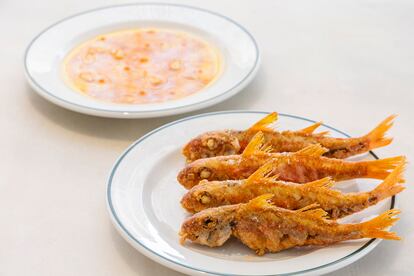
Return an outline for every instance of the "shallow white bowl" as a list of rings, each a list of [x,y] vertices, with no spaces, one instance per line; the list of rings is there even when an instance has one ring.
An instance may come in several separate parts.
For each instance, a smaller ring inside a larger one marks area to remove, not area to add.
[[[187,112],[213,105],[234,95],[247,85],[255,76],[260,62],[259,49],[253,37],[246,29],[236,22],[226,17],[213,12],[193,7],[173,4],[128,4],[101,8],[81,13],[64,19],[52,25],[35,37],[27,48],[24,60],[25,72],[30,85],[42,96],[54,103],[66,108],[79,112],[98,116],[124,118],[143,118],[163,116]],[[205,39],[218,47],[223,57],[223,70],[217,80],[202,90],[190,96],[177,100],[151,104],[114,104],[96,100],[74,91],[64,82],[61,70],[62,61],[69,51],[81,43],[100,34],[130,28],[138,28],[156,27],[177,29],[193,33]]]
[[[157,262],[175,270],[192,275],[318,275],[333,271],[354,262],[372,250],[381,241],[376,239],[366,239],[339,243],[328,247],[318,248],[298,248],[259,257],[236,240],[231,240],[219,248],[209,248],[188,243],[184,246],[180,245],[178,235],[181,223],[189,214],[181,208],[179,201],[186,190],[176,181],[177,174],[185,164],[184,158],[181,154],[181,146],[195,136],[206,131],[230,128],[244,129],[264,116],[266,112],[244,111],[230,111],[204,114],[182,119],[163,126],[147,134],[131,145],[116,162],[110,174],[107,189],[107,199],[108,209],[112,220],[117,229],[126,240],[139,251]],[[394,206],[395,196],[363,211],[343,219],[342,222],[359,222],[373,217]],[[380,182],[368,178],[342,182],[335,187],[345,192],[369,191]],[[310,125],[312,120],[291,115],[279,114],[278,129],[299,129]],[[320,131],[329,130],[333,136],[348,137],[345,133],[328,126],[321,126]],[[354,159],[373,159],[378,157],[371,153]]]

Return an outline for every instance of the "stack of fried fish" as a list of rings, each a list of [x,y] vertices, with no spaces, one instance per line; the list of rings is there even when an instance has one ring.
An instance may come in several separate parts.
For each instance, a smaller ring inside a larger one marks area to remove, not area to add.
[[[180,232],[181,242],[189,241],[212,247],[222,246],[232,235],[260,255],[270,252],[276,252],[293,247],[313,245],[323,246],[346,240],[366,238],[377,238],[395,240],[401,239],[395,234],[386,230],[399,218],[394,217],[401,211],[393,209],[365,222],[350,224],[340,224],[336,220],[360,211],[400,192],[404,189],[403,173],[406,161],[404,156],[400,156],[376,160],[348,161],[343,159],[391,144],[392,139],[385,137],[386,131],[392,126],[395,116],[390,116],[365,136],[354,138],[332,138],[325,132],[315,133],[320,125],[320,121],[304,129],[293,131],[278,131],[270,126],[277,120],[277,113],[271,113],[245,131],[231,130],[207,132],[193,139],[182,150],[189,164],[179,173],[177,179],[189,191],[182,197],[181,204],[186,210],[194,214],[183,223]],[[345,193],[333,188],[339,181],[357,178],[369,178],[382,180],[380,184],[367,192]]]

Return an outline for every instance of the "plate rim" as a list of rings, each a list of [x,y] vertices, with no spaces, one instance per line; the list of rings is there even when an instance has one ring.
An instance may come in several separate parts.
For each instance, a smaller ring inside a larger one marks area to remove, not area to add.
[[[185,121],[196,119],[201,117],[205,117],[223,114],[231,114],[244,113],[261,114],[265,115],[271,113],[267,111],[253,110],[230,110],[226,111],[221,111],[204,113],[186,117],[174,121],[163,125],[149,132],[138,139],[129,146],[117,159],[112,167],[107,181],[106,194],[106,201],[107,209],[110,215],[111,221],[120,234],[135,248],[140,252],[151,259],[168,267],[176,271],[189,272],[221,276],[237,276],[237,274],[225,274],[193,267],[165,257],[144,245],[128,231],[119,218],[112,203],[111,193],[112,181],[118,167],[126,155],[134,148],[142,142],[154,134],[164,129]],[[348,265],[354,262],[346,263],[353,257],[363,253],[362,257],[366,255],[378,245],[378,243],[383,240],[372,238],[353,252],[341,258],[326,264],[304,270],[286,273],[268,274],[262,276],[289,276],[320,272],[324,274],[336,270],[335,269],[323,272],[326,268],[339,264],[344,264],[336,269],[338,269]],[[307,121],[313,123],[318,121],[301,116],[278,112],[278,115],[291,118]],[[321,124],[325,127],[341,133],[347,137],[351,137],[350,135],[329,125]],[[396,203],[396,196],[394,195],[391,199],[390,209],[394,208]],[[368,152],[376,159],[380,159],[373,151]]]
[[[53,23],[42,30],[31,39],[24,52],[23,59],[24,73],[31,87],[40,95],[50,101],[62,107],[75,111],[92,115],[107,117],[132,118],[137,118],[160,117],[175,114],[179,114],[192,111],[210,106],[227,99],[241,91],[255,76],[261,63],[261,54],[259,46],[256,40],[249,30],[241,24],[229,17],[220,13],[206,9],[184,4],[156,2],[144,2],[140,3],[132,3],[108,5],[95,8],[79,12],[63,18]],[[43,87],[36,80],[29,72],[28,59],[29,52],[36,41],[46,32],[64,22],[82,15],[88,14],[103,10],[129,6],[156,6],[175,7],[188,9],[206,13],[223,19],[236,26],[246,34],[253,44],[255,51],[255,60],[248,73],[233,86],[220,94],[206,100],[190,103],[185,105],[166,108],[160,108],[152,110],[138,111],[140,110],[129,111],[125,111],[121,108],[117,110],[108,109],[97,107],[93,107],[66,100],[49,91]]]

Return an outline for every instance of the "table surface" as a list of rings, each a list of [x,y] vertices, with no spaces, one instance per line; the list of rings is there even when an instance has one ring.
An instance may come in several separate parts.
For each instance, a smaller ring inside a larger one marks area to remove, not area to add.
[[[188,115],[220,110],[241,109],[274,110],[321,120],[354,135],[362,134],[392,112],[400,115],[390,135],[396,137],[392,146],[376,151],[380,156],[407,155],[410,160],[414,160],[414,123],[414,66],[414,2],[401,0],[334,0],[228,1],[217,0],[178,1],[183,3],[206,8],[226,15],[238,21],[251,31],[258,41],[262,54],[262,65],[256,78],[242,93],[216,106],[188,114],[155,119],[135,120],[104,119],[75,113],[56,106],[37,96],[25,81],[22,63],[23,52],[32,37],[45,27],[64,17],[88,9],[116,3],[117,1],[48,0],[28,1],[2,0],[0,4],[0,29],[3,34],[0,69],[1,95],[5,97],[0,101],[1,151],[0,171],[3,178],[0,182],[0,275],[181,275],[144,257],[123,240],[111,224],[105,205],[105,185],[109,170],[116,159],[127,146],[149,131],[163,124]],[[399,242],[382,242],[374,251],[355,263],[338,271],[334,275],[414,275],[414,269],[414,209],[410,199],[414,198],[413,181],[413,167],[409,164],[406,174],[408,189],[397,198],[403,213],[395,229],[404,239]]]

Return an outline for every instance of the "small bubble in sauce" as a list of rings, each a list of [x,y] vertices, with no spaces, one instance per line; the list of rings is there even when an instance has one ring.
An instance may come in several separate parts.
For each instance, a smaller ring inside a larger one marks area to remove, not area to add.
[[[105,80],[103,79],[99,79],[98,83],[99,81],[99,84],[105,84]]]
[[[93,82],[94,80],[93,75],[91,73],[85,72],[83,72],[79,74],[79,77],[83,80],[87,82]]]
[[[100,53],[104,53],[107,51],[104,48],[100,47],[90,47],[92,48],[88,49],[88,54],[95,54]]]
[[[112,51],[112,55],[114,58],[120,60],[118,59],[122,59],[124,58],[124,54],[122,50],[118,49]]]
[[[86,64],[90,64],[94,62],[95,61],[95,57],[94,54],[88,53],[87,53],[83,60]]]
[[[122,100],[124,101],[122,102],[133,103],[135,101],[135,97],[131,95],[125,95]]]
[[[138,60],[142,63],[147,63],[149,60],[149,58],[147,57],[143,57]]]
[[[139,93],[140,96],[145,96],[147,93],[145,91],[141,90]]]
[[[170,46],[168,43],[162,42],[161,41],[160,46],[162,50],[166,50],[171,47]]]
[[[181,62],[178,60],[173,60],[170,64],[170,66],[169,64],[170,69],[175,71],[180,70],[181,66]]]
[[[154,76],[151,76],[149,79],[150,83],[154,85],[158,85],[162,83],[164,81],[158,77]]]
[[[185,79],[190,80],[195,80],[196,78],[194,76],[190,75],[187,75],[183,76]]]
[[[129,66],[125,66],[124,69],[124,71],[130,71],[130,67]]]

